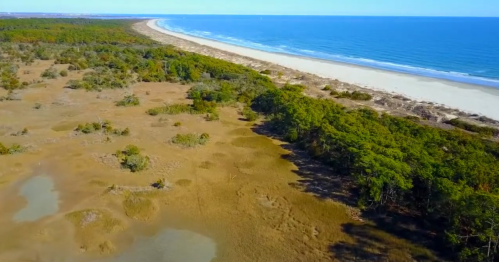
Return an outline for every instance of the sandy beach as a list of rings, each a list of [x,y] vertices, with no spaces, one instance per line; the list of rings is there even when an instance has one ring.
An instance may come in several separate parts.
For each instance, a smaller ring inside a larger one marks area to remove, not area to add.
[[[262,51],[233,45],[165,30],[157,25],[157,20],[151,20],[147,22],[147,26],[161,33],[178,38],[196,43],[204,46],[221,50],[241,56],[263,61],[329,79],[337,79],[342,82],[348,83],[372,90],[384,92],[393,95],[401,95],[416,101],[424,101],[459,110],[467,113],[483,115],[499,121],[499,89],[466,84],[431,78],[417,76],[334,62]]]

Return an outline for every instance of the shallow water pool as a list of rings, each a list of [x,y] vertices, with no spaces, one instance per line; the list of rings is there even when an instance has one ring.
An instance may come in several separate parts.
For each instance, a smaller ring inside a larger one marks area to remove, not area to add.
[[[30,222],[35,221],[47,216],[53,215],[58,211],[59,205],[59,196],[58,192],[54,190],[54,183],[51,177],[44,175],[36,176],[28,180],[21,186],[19,194],[27,200],[27,205],[15,214],[13,219],[17,222]]]
[[[139,261],[144,262],[209,262],[216,257],[216,243],[211,239],[202,235],[189,231],[184,230],[166,229],[151,237],[141,237],[136,239],[132,247],[117,257],[102,261],[111,262],[135,262]]]

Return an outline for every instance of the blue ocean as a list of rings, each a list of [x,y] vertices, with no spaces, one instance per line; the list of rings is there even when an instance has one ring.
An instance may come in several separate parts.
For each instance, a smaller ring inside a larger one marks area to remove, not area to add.
[[[194,36],[201,37],[255,49],[335,61],[411,74],[499,88],[499,18],[415,17],[359,17],[337,16],[244,16],[222,15],[163,15],[158,24],[165,29]]]

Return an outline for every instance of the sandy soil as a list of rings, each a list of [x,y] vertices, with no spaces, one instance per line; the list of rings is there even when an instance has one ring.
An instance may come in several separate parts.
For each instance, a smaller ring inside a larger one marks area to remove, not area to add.
[[[166,103],[189,102],[185,97],[189,86],[166,83],[140,83],[127,90],[109,90],[98,93],[62,88],[68,79],[80,78],[82,73],[70,72],[69,77],[43,81],[21,92],[22,101],[0,101],[0,141],[8,146],[15,142],[28,147],[27,153],[0,157],[0,261],[92,261],[117,257],[131,248],[137,238],[152,236],[163,230],[172,229],[192,231],[215,241],[217,248],[215,262],[276,261],[350,261],[356,255],[386,256],[393,261],[411,261],[408,255],[415,248],[406,242],[381,232],[368,224],[352,220],[345,205],[304,192],[298,185],[302,179],[297,166],[286,157],[290,154],[282,143],[255,133],[252,124],[241,120],[236,107],[220,108],[221,121],[207,122],[200,115],[147,116],[145,110]],[[31,177],[43,173],[52,178],[59,196],[59,209],[57,213],[32,222],[15,223],[12,217],[28,204],[19,194],[22,183]],[[152,166],[144,172],[134,173],[121,169],[113,153],[129,144],[135,144],[152,159]],[[105,142],[106,136],[101,134],[77,135],[72,131],[78,124],[96,121],[108,118],[116,128],[130,127],[131,135],[127,137],[111,137],[111,142]],[[207,145],[188,150],[171,144],[169,140],[178,133],[199,133],[208,132],[211,138]],[[172,185],[170,190],[137,193],[108,191],[111,185],[126,187],[146,187],[163,177]],[[132,92],[140,97],[141,106],[126,108],[116,107],[113,102]],[[53,62],[37,61],[32,66],[22,67],[20,71],[29,70],[31,80],[41,80],[36,77]],[[30,132],[25,136],[10,136],[26,127]],[[174,122],[182,122],[182,127],[173,127]],[[43,105],[39,110],[34,108],[35,102]],[[170,261],[166,258],[159,259],[150,257],[156,261]],[[354,235],[358,230],[362,230],[363,235]],[[0,90],[0,96],[7,93]]]
[[[302,83],[312,88],[308,91],[310,95],[319,96],[327,96],[327,92],[320,92],[321,88],[328,84],[340,90],[360,90],[374,94],[376,103],[354,102],[360,105],[367,105],[381,111],[386,111],[398,114],[426,115],[430,114],[434,116],[434,121],[440,121],[457,117],[469,118],[470,114],[480,114],[499,121],[499,90],[491,88],[465,84],[442,80],[380,70],[346,64],[261,51],[232,45],[169,31],[157,26],[156,19],[135,24],[135,30],[163,43],[172,44],[182,49],[219,58],[251,67],[257,70],[269,69],[274,71],[272,77],[275,81],[284,83],[288,81]],[[282,72],[283,76],[279,78],[276,72]],[[404,98],[409,98],[413,101],[408,101]],[[495,124],[491,120],[489,124]]]

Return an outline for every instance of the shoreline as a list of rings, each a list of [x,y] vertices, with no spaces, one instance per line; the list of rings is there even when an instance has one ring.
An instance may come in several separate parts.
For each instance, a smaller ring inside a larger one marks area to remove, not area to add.
[[[383,70],[338,62],[278,53],[272,53],[225,43],[209,39],[201,38],[170,31],[160,27],[156,24],[159,19],[146,21],[146,26],[159,33],[191,42],[196,44],[252,59],[307,73],[330,80],[336,80],[370,90],[383,93],[388,96],[401,95],[415,101],[441,105],[445,107],[459,110],[471,114],[477,114],[499,120],[499,89],[488,87],[455,82],[439,79]]]

